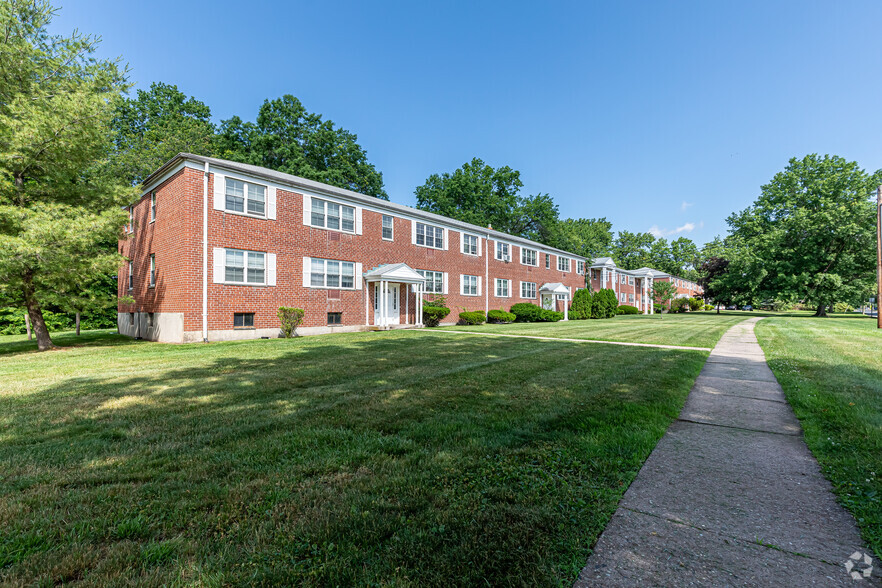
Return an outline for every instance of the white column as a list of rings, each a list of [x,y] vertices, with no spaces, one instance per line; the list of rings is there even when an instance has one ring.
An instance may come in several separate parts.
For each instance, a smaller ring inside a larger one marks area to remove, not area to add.
[[[617,302],[617,304],[619,299],[618,292],[618,283],[617,274],[614,268],[612,271],[612,281],[613,285],[612,289],[616,295]]]
[[[381,317],[380,324],[385,327],[386,323],[387,304],[385,291],[386,289],[386,284],[385,280],[381,280],[380,285],[380,307]]]
[[[649,301],[650,315],[654,314],[654,298],[652,294],[652,290],[651,290],[654,280],[650,279],[648,287],[649,289],[648,293]]]
[[[405,301],[406,307],[405,320],[404,324],[407,325],[409,324],[409,302],[411,286],[410,284],[405,284],[406,290]]]
[[[564,321],[568,321],[568,302],[569,302],[568,298],[564,300]]]
[[[418,309],[418,324],[422,325],[424,324],[423,313],[423,294],[422,285],[418,285],[417,299]]]

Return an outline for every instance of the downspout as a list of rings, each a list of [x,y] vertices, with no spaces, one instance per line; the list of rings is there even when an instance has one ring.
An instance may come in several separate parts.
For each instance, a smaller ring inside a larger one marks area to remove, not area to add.
[[[203,190],[203,265],[202,288],[202,330],[203,342],[208,342],[208,328],[207,324],[208,302],[208,294],[207,290],[208,286],[208,194],[209,172],[209,163],[206,161],[204,165]]]
[[[485,245],[483,253],[485,258],[485,282],[484,286],[485,294],[485,317],[489,312],[489,291],[490,287],[489,278],[489,234],[486,234],[485,241]]]

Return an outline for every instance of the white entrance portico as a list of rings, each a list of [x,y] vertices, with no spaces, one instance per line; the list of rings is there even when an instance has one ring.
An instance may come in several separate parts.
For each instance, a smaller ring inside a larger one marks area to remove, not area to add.
[[[542,309],[557,310],[557,301],[563,301],[563,306],[564,320],[568,321],[568,308],[571,297],[569,288],[561,283],[546,283],[540,287],[539,292]]]
[[[403,325],[421,326],[423,321],[422,316],[422,299],[424,290],[425,278],[405,263],[381,265],[362,274],[366,283],[373,286],[367,289],[373,296],[373,322],[369,318],[369,296],[365,296],[365,313],[367,324],[388,329],[402,324],[402,306],[404,310],[403,317]],[[411,299],[413,296],[414,322],[410,320]]]

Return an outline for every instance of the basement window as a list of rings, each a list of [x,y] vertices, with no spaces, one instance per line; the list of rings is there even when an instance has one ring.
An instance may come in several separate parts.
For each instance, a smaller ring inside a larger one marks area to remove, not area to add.
[[[327,325],[338,325],[342,324],[342,312],[328,312],[327,315]]]
[[[254,313],[234,313],[234,329],[254,329]]]

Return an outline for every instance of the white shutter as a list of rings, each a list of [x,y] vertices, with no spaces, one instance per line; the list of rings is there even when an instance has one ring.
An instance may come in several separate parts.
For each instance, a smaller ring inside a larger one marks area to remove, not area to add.
[[[355,262],[355,270],[354,285],[357,290],[362,290],[363,272],[363,265],[359,262]]]
[[[303,280],[303,287],[309,287],[311,279],[311,257],[303,257],[303,272],[302,276]]]
[[[363,231],[363,209],[360,207],[355,207],[355,232],[357,235],[361,235]]]
[[[477,293],[479,297],[482,293],[482,280],[481,276],[477,276]]]
[[[464,275],[460,274],[460,281],[459,279],[460,290],[459,292],[462,296],[464,293]]]
[[[277,216],[277,191],[275,187],[268,187],[267,202],[267,218],[275,220]]]
[[[312,200],[310,196],[304,195],[303,198],[303,224],[307,226],[311,225],[311,200]]]
[[[226,249],[215,247],[213,250],[213,283],[223,283],[225,276],[225,261]]]
[[[443,228],[443,250],[448,250],[448,245],[449,241],[450,231],[449,229]]]
[[[215,173],[213,182],[214,190],[213,208],[221,211],[225,210],[225,176]]]
[[[277,281],[276,262],[276,254],[272,253],[267,253],[266,258],[266,282],[268,286],[275,286]]]
[[[417,221],[413,220],[411,221],[412,227],[412,244],[415,245],[417,244],[416,233],[416,222]]]
[[[448,273],[444,271],[442,279],[442,293],[446,295],[449,293],[448,282]]]
[[[460,233],[460,252],[464,252],[465,248],[465,233],[461,232]]]
[[[476,238],[477,242],[477,255],[480,257],[482,254],[482,239],[479,237]]]

